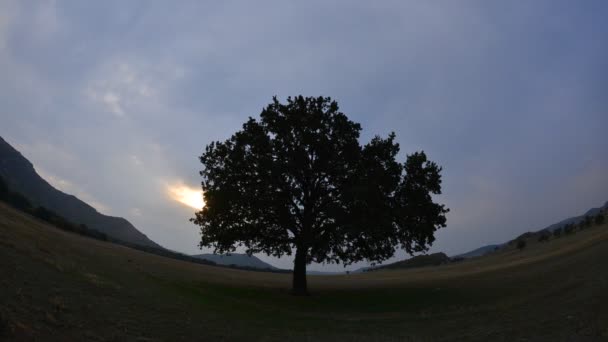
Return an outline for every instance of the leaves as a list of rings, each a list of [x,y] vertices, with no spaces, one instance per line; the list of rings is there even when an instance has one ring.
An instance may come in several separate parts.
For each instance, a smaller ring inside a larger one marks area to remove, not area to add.
[[[374,262],[380,262],[392,256],[399,245],[409,253],[426,250],[434,240],[434,231],[445,226],[447,209],[433,202],[431,194],[441,194],[441,168],[427,159],[424,152],[414,153],[402,164],[397,161],[399,147],[392,132],[387,138],[376,137],[363,147],[359,143],[361,126],[351,121],[340,111],[337,103],[327,97],[305,97],[288,97],[285,105],[276,99],[261,112],[259,120],[251,118],[228,140],[209,144],[200,158],[203,168],[201,175],[206,206],[191,220],[201,227],[201,247],[212,247],[219,253],[234,251],[237,246],[245,246],[248,253],[262,252],[279,257],[293,252],[294,248],[306,251],[306,261],[351,263],[365,259]]]

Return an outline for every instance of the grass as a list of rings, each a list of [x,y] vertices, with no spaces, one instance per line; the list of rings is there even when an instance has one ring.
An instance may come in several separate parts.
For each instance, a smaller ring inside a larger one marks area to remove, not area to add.
[[[57,230],[35,219],[0,204],[0,335],[9,340],[90,341],[230,341],[235,340],[294,341],[417,341],[488,340],[509,341],[522,339],[555,341],[579,339],[602,340],[608,336],[608,227],[603,225],[546,243],[531,243],[522,251],[510,250],[465,262],[435,267],[332,276],[309,276],[309,285],[313,295],[304,298],[289,296],[290,275],[244,271],[194,264],[165,258]]]

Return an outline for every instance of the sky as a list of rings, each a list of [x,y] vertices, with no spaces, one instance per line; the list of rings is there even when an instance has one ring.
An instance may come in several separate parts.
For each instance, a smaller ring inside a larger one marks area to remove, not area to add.
[[[538,229],[608,202],[608,2],[602,0],[470,1],[200,1],[38,1],[0,0],[0,135],[19,150],[51,184],[86,201],[105,214],[125,217],[157,243],[183,253],[198,253],[199,229],[189,221],[195,210],[179,201],[200,190],[200,155],[210,141],[228,139],[249,116],[256,117],[275,95],[284,100],[288,95],[331,96],[352,120],[362,123],[362,144],[377,134],[396,133],[403,161],[407,154],[421,150],[443,167],[443,193],[435,199],[450,208],[447,227],[438,231],[432,251],[455,255],[487,244],[504,242],[526,231]],[[292,267],[292,259],[261,256],[263,260],[284,268]],[[311,265],[314,270],[342,271],[343,266]],[[393,260],[406,256],[400,251]]]

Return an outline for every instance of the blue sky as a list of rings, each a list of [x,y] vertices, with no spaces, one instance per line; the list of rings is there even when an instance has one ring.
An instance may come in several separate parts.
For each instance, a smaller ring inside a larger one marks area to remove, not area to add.
[[[187,221],[194,211],[171,198],[168,188],[198,188],[200,166],[197,157],[209,141],[228,138],[250,116],[256,116],[273,96],[322,95],[336,98],[345,114],[363,125],[363,140],[395,130],[403,155],[422,149],[444,168],[444,194],[436,199],[451,208],[447,227],[439,232],[433,250],[455,254],[489,243],[503,242],[519,234],[585,211],[608,200],[608,53],[608,3],[600,0],[576,1],[309,1],[301,4],[283,2],[123,1],[0,1],[0,135],[20,150],[53,185],[92,204],[103,213],[126,217],[151,238],[169,248],[188,253],[197,253],[198,229]],[[264,258],[279,266],[290,267],[291,260]]]

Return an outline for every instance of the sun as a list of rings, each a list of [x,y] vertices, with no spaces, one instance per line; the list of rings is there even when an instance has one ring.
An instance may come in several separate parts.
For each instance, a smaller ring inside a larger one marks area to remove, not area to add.
[[[204,202],[203,197],[202,190],[194,188],[192,188],[182,184],[175,185],[167,185],[167,192],[170,198],[184,205],[188,206],[197,210],[201,210],[204,206]]]

